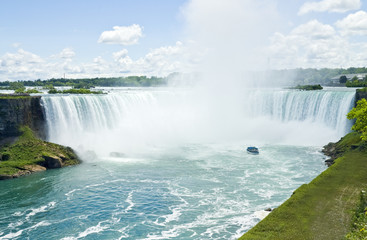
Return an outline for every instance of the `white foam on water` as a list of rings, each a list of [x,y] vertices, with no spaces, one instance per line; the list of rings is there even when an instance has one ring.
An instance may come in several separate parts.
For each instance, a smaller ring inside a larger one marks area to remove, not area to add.
[[[119,233],[120,231],[121,235],[118,239],[119,240],[120,240],[124,239],[129,238],[129,234],[125,233],[128,231],[129,226],[125,226],[127,227],[124,227],[118,230]]]
[[[14,233],[9,233],[3,236],[0,236],[0,240],[8,240],[13,239],[20,236],[23,232],[23,230],[20,230]]]
[[[33,216],[37,214],[42,212],[46,212],[55,207],[56,203],[56,202],[51,201],[53,202],[48,203],[48,204],[35,209],[31,209],[31,212],[26,215],[26,220],[28,220]]]
[[[133,191],[129,192],[127,199],[124,201],[129,204],[124,211],[124,213],[126,213],[133,209],[133,208],[135,205],[135,203],[133,201],[133,193],[136,191]]]
[[[16,228],[22,225],[23,225],[24,222],[19,220],[20,221],[13,222],[8,225],[8,228]]]
[[[0,240],[11,239],[17,238],[17,237],[21,236],[23,232],[26,232],[31,230],[36,229],[40,227],[47,226],[51,225],[52,224],[46,221],[42,221],[32,226],[18,231],[14,233],[9,233],[3,236],[0,236]]]
[[[21,213],[23,212],[17,211],[19,212],[15,212],[15,213],[11,215],[14,216],[21,216],[25,214],[25,212]]]
[[[77,237],[73,237],[71,236],[62,238],[61,240],[75,240],[87,237],[87,236],[95,233],[99,233],[109,228],[109,226],[108,225],[104,226],[101,226],[101,223],[106,222],[104,221],[102,222],[100,222],[95,226],[90,227],[83,231],[84,232],[79,233]]]

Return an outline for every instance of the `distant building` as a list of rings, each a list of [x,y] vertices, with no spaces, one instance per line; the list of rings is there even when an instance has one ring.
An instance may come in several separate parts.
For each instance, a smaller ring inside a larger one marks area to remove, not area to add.
[[[367,73],[359,73],[357,74],[341,74],[336,76],[332,78],[331,79],[332,83],[335,84],[340,84],[340,82],[339,81],[341,76],[346,76],[347,80],[351,80],[352,78],[356,76],[358,79],[358,81],[362,81],[367,75]]]

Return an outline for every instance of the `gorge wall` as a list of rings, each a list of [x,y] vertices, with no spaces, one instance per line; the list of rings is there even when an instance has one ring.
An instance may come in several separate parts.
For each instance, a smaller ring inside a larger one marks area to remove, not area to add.
[[[45,128],[46,128],[44,112],[40,101],[42,96],[24,96],[0,95],[0,141],[7,138],[16,137],[20,135],[19,126],[26,125],[30,127],[36,134],[40,138],[44,139],[46,134]]]

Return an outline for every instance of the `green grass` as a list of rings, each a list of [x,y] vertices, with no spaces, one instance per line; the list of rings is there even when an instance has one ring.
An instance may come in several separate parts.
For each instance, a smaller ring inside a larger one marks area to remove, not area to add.
[[[360,201],[358,207],[357,207],[352,220],[352,226],[351,224],[352,230],[346,235],[345,239],[350,240],[358,240],[367,239],[367,195],[365,191],[361,191],[360,196]]]
[[[18,96],[14,95],[0,95],[0,99],[25,99],[33,97],[31,96],[26,96],[22,95]]]
[[[338,142],[336,148],[345,151],[343,157],[336,159],[334,164],[308,184],[305,184],[298,188],[290,198],[249,231],[240,238],[241,240],[250,239],[280,239],[284,240],[291,239],[343,239],[347,233],[351,230],[352,216],[359,202],[360,192],[367,187],[367,154],[365,150],[365,144],[362,144],[357,133],[350,133]]]
[[[43,141],[35,137],[31,129],[27,127],[21,127],[22,134],[18,140],[13,144],[9,146],[3,146],[0,152],[0,156],[4,159],[3,155],[7,155],[8,160],[0,160],[0,175],[12,175],[22,170],[25,165],[44,165],[45,161],[43,157],[45,155],[62,155],[69,159],[64,162],[65,165],[73,165],[79,163],[79,161],[72,149],[56,144]]]

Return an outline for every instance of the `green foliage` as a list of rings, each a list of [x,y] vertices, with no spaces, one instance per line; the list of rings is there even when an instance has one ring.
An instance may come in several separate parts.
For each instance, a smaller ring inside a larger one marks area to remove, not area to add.
[[[43,93],[41,92],[36,89],[29,89],[25,91],[25,93],[32,94],[39,93]]]
[[[69,159],[65,163],[65,165],[73,165],[79,163],[79,161],[73,151],[69,148],[61,146],[56,144],[43,141],[35,137],[31,129],[27,127],[20,127],[22,134],[14,144],[9,146],[3,146],[0,150],[0,154],[2,157],[0,163],[0,175],[10,175],[15,174],[23,169],[24,165],[44,165],[44,158],[42,157],[44,154],[55,155],[61,154]],[[3,160],[4,155],[6,160]]]
[[[43,89],[49,89],[50,90],[55,89],[53,85],[51,84],[45,84],[43,87]]]
[[[17,89],[13,92],[18,93],[25,93],[25,89],[27,89],[25,87],[21,87]]]
[[[9,82],[9,83],[8,85],[10,90],[15,90],[24,88],[24,83],[20,82]]]
[[[54,94],[61,93],[63,92],[60,92],[54,88],[52,89],[51,89],[47,92],[50,94]]]
[[[346,81],[346,87],[367,87],[367,76],[362,80],[360,81],[355,75],[350,81]]]
[[[343,75],[339,78],[339,82],[343,84],[347,82],[347,77],[344,75]]]
[[[55,86],[71,86],[75,88],[86,88],[84,89],[92,88],[96,86],[111,87],[142,87],[161,86],[167,84],[167,79],[159,77],[133,76],[129,76],[127,77],[122,77],[100,78],[92,78],[70,79],[63,79],[65,78],[54,79],[54,78],[47,80],[26,81],[10,82],[8,81],[0,82],[0,86],[8,86],[7,90],[8,89],[14,90],[19,88],[23,86],[41,86],[47,89],[51,89]]]
[[[291,88],[293,89],[306,90],[306,91],[315,90],[321,90],[324,88],[319,84],[317,85],[302,85],[304,86],[299,85],[295,87]]]
[[[52,89],[47,92],[50,94],[103,94],[103,92],[101,91],[92,91],[88,89],[71,89],[63,90],[59,91],[55,89]]]
[[[361,138],[364,142],[365,141],[367,140],[367,101],[366,99],[362,99],[357,102],[357,106],[352,109],[347,115],[347,118],[351,120],[351,119],[355,119],[356,120],[353,126],[352,125],[352,130],[356,131],[360,133],[361,133]]]
[[[367,196],[366,192],[362,190],[360,194],[360,201],[358,206],[353,217],[351,227],[352,225],[352,230],[346,235],[345,239],[348,240],[358,240],[367,239]]]

